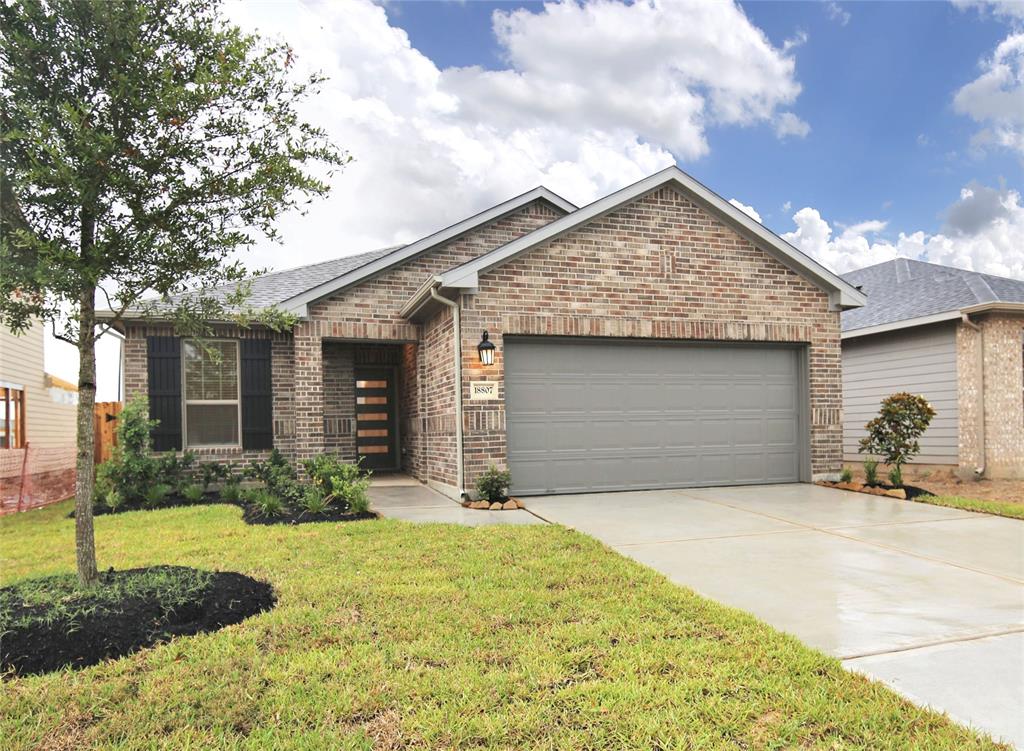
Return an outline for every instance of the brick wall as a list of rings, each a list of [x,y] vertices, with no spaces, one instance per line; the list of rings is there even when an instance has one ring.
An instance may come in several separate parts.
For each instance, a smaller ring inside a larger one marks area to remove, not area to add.
[[[216,326],[214,337],[235,339],[252,338],[271,338],[271,370],[274,387],[273,404],[274,446],[287,456],[294,456],[296,444],[296,427],[293,396],[294,366],[292,340],[291,334],[257,329],[245,329],[229,326]],[[126,400],[138,395],[146,397],[148,393],[147,336],[175,336],[171,326],[131,324],[126,325],[124,352],[124,382]],[[269,451],[234,448],[206,448],[195,450],[198,461],[225,461],[236,465],[247,465],[250,460],[265,458]]]
[[[467,487],[492,462],[504,465],[505,447],[503,390],[498,401],[469,401],[467,384],[474,379],[503,380],[502,335],[521,334],[792,342],[806,343],[809,349],[811,461],[814,476],[837,472],[841,462],[841,375],[839,314],[829,310],[827,294],[747,241],[672,188],[661,188],[618,210],[528,252],[481,277],[478,294],[464,296],[462,323]],[[494,366],[486,369],[479,365],[475,347],[484,328],[498,347]]]
[[[400,317],[398,312],[428,277],[470,260],[551,221],[564,213],[542,201],[536,201],[519,210],[453,240],[351,289],[343,291],[311,306],[309,320],[301,323],[295,328],[295,356],[296,432],[304,438],[298,452],[302,456],[318,453],[326,446],[322,416],[325,411],[325,391],[322,341],[327,340],[365,340],[414,344],[420,340],[420,327]],[[422,419],[419,429],[408,429],[402,434],[414,441],[423,431]],[[410,467],[418,466],[415,447],[405,462]]]
[[[961,323],[957,332],[958,391],[960,413],[959,438],[961,476],[973,476],[975,469],[984,465],[985,476],[997,478],[1024,478],[1024,315],[991,314],[976,319],[980,332]],[[982,348],[984,364],[978,365],[978,346]],[[981,409],[984,417],[984,441],[979,440],[982,423]]]

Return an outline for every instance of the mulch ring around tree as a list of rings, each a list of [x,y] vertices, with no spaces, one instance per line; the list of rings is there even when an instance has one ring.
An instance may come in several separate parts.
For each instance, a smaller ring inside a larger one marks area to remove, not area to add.
[[[330,506],[325,513],[313,514],[301,509],[286,508],[282,514],[273,516],[263,515],[255,505],[242,500],[223,500],[217,492],[206,493],[201,501],[191,501],[181,496],[175,495],[169,496],[160,503],[139,508],[134,506],[119,509],[115,511],[103,506],[94,506],[94,515],[99,516],[124,513],[132,511],[153,511],[172,508],[222,504],[235,506],[243,510],[243,521],[250,525],[292,525],[321,522],[344,522],[376,519],[380,516],[373,511],[361,512],[352,512],[339,506]],[[74,518],[76,512],[72,509],[67,518]]]
[[[0,589],[0,669],[4,675],[40,674],[68,667],[83,668],[179,637],[214,631],[272,608],[277,601],[271,585],[236,572],[214,572],[178,566],[158,566],[101,573],[101,583],[92,590],[77,589],[75,575],[67,574],[20,582]]]

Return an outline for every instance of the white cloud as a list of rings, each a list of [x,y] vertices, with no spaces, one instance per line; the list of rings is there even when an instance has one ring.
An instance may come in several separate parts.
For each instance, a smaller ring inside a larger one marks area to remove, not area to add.
[[[840,273],[892,259],[901,256],[1009,277],[1024,278],[1024,206],[1019,192],[1007,189],[998,190],[972,184],[963,189],[959,198],[947,210],[946,226],[937,235],[923,232],[900,233],[894,241],[878,237],[888,227],[885,221],[871,220],[844,227],[825,220],[815,208],[803,207],[792,217],[797,229],[783,235],[786,240]],[[836,236],[833,225],[841,230]]]
[[[317,4],[248,3],[237,0],[227,7],[230,17],[245,28],[284,38],[294,47],[301,69],[322,71],[330,80],[305,113],[354,155],[355,161],[333,180],[332,196],[311,206],[306,217],[289,216],[281,221],[284,246],[260,246],[252,257],[252,265],[285,267],[413,239],[542,183],[576,203],[584,203],[682,159],[695,159],[707,153],[709,127],[769,125],[781,136],[804,135],[810,127],[789,110],[800,92],[793,56],[773,45],[735,3],[636,3],[546,4],[538,10],[496,11],[493,16],[494,31],[507,66],[499,71],[474,67],[442,69],[413,47],[404,31],[389,24],[385,9],[364,0]]]
[[[788,200],[783,203],[781,210],[784,212],[788,212],[790,211],[792,207],[792,202]]]
[[[1019,0],[952,0],[954,5],[961,9],[976,8],[983,12],[990,10],[994,15],[1012,19],[1024,19],[1024,3]]]
[[[758,222],[762,223],[761,215],[751,206],[744,204],[733,197],[728,202]]]
[[[851,14],[836,2],[829,2],[824,6],[826,12],[831,20],[838,22],[841,26],[846,26],[852,18]]]
[[[1005,148],[1024,156],[1024,32],[1012,33],[997,46],[992,56],[981,62],[982,73],[979,77],[960,88],[954,96],[953,105],[956,112],[969,116],[984,127],[972,137],[972,146],[979,149],[994,147]]]

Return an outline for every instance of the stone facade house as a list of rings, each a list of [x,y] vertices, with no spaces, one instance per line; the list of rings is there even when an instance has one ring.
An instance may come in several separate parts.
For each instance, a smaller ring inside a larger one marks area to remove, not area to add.
[[[241,461],[260,456],[275,446],[294,459],[330,450],[380,471],[402,471],[458,498],[490,464],[509,467],[518,494],[798,481],[834,475],[841,465],[840,311],[864,304],[864,295],[674,166],[580,209],[540,187],[413,243],[267,275],[253,285],[252,303],[294,311],[300,321],[289,334],[218,326],[219,364],[156,319],[126,321],[125,393],[147,395],[159,450],[191,448],[202,457]]]
[[[882,397],[903,390],[925,395],[937,413],[921,441],[921,452],[915,464],[949,469],[964,478],[1024,478],[1024,281],[1005,278],[902,258],[845,274],[843,278],[869,295],[866,306],[842,314],[844,458],[852,462],[863,458],[856,452],[866,422],[876,414]]]

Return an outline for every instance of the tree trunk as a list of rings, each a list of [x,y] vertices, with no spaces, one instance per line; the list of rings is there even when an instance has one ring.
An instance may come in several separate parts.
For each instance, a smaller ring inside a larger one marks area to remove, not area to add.
[[[77,571],[80,585],[84,587],[94,586],[98,581],[93,522],[93,500],[95,469],[94,464],[95,447],[94,410],[96,393],[95,334],[95,288],[89,287],[81,294],[78,345],[80,361],[79,380],[79,397],[77,417],[76,509],[75,513],[76,525],[75,535]]]

